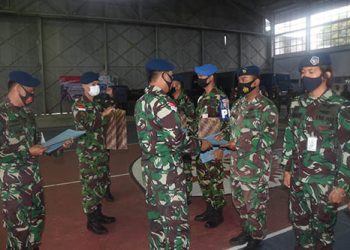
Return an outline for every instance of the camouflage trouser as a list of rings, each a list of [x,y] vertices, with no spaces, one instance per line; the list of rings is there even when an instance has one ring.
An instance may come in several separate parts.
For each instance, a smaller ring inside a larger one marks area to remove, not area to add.
[[[42,183],[38,165],[34,165],[32,166],[22,168],[18,166],[12,167],[8,167],[1,166],[0,171],[1,181],[0,179],[1,191],[1,197],[3,205],[4,225],[8,235],[6,248],[12,250],[23,249],[30,250],[40,245],[44,224],[44,204]]]
[[[105,166],[106,167],[105,176],[104,178],[107,186],[111,185],[110,172],[109,161],[110,163],[110,150],[106,150],[106,161],[103,163]]]
[[[82,204],[84,213],[91,213],[97,209],[97,207],[101,202],[106,192],[107,187],[109,179],[109,170],[108,165],[106,165],[107,159],[106,161],[107,154],[103,153],[94,152],[93,156],[87,154],[83,155],[78,155],[79,160],[80,176],[80,180],[82,184],[82,193],[83,199]]]
[[[148,218],[150,227],[149,238],[149,245],[150,249],[163,249],[172,250],[189,249],[190,241],[190,230],[188,220],[188,213],[187,196],[185,190],[186,183],[184,174],[182,170],[182,166],[172,164],[162,168],[156,168],[152,162],[148,161],[142,161],[143,171],[143,179],[146,186],[146,201],[148,209]],[[161,161],[161,158],[156,158],[157,162]]]
[[[224,188],[223,183],[225,175],[224,167],[221,161],[213,161],[203,164],[198,157],[196,161],[198,180],[206,203],[211,205],[212,207],[217,208],[223,207],[225,203],[224,196]]]
[[[239,214],[243,224],[243,231],[247,233],[255,239],[263,239],[265,234],[266,220],[266,206],[269,196],[268,182],[265,180],[261,180],[260,182],[252,183],[242,182],[238,180],[232,179],[232,193],[233,203],[235,207]]]
[[[296,238],[296,249],[332,249],[332,245],[334,241],[334,234],[333,230],[336,222],[337,205],[328,202],[328,196],[332,188],[328,185],[312,184],[302,183],[296,180],[291,180],[290,197],[290,202],[289,206],[290,214],[290,218],[292,222]]]
[[[186,154],[182,156],[183,161],[183,165],[184,173],[186,177],[186,192],[188,197],[189,197],[192,191],[193,182],[192,167],[192,158],[190,154]]]

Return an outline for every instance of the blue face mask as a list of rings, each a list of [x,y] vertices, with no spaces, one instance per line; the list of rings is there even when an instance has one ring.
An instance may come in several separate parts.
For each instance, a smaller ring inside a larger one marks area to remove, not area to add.
[[[322,81],[322,77],[321,76],[316,78],[303,77],[302,79],[303,89],[309,93],[311,92],[321,85]]]

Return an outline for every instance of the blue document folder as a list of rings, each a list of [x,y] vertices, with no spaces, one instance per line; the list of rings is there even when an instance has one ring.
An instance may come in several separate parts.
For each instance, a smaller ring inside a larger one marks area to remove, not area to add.
[[[75,139],[81,136],[87,132],[83,131],[80,131],[69,129],[68,129],[63,132],[59,134],[58,135],[42,144],[45,148],[46,146],[46,150],[45,152],[49,154],[63,146],[64,142],[70,139]]]

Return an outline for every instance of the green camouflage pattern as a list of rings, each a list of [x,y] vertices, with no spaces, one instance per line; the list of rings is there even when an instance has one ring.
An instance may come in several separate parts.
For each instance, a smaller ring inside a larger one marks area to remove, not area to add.
[[[11,104],[8,99],[0,104],[0,182],[4,219],[4,226],[7,232],[7,244],[6,249],[28,249],[30,250],[40,245],[44,224],[44,206],[42,180],[39,169],[38,158],[30,155],[29,150],[35,143],[35,139],[36,127],[33,113],[28,108],[22,107],[16,107]]]
[[[150,226],[149,235],[149,249],[189,249],[190,241],[190,233],[188,219],[188,210],[186,190],[186,182],[182,162],[182,152],[199,152],[199,146],[197,142],[182,131],[180,119],[176,105],[172,99],[168,96],[157,86],[150,86],[145,89],[145,94],[136,102],[135,111],[135,118],[139,143],[142,151],[142,157],[141,162],[143,173],[143,178],[146,188],[146,201],[148,208],[148,218]]]
[[[93,99],[97,104],[101,106],[103,111],[109,107],[116,107],[117,105],[114,99],[109,95],[105,93],[101,93],[103,94],[100,94]],[[105,165],[107,169],[105,170],[108,171],[104,174],[108,175],[105,178],[107,186],[110,186],[111,184],[110,173],[109,161],[110,163],[110,150],[106,149],[106,151],[105,152],[107,157],[106,158]],[[107,126],[108,122],[104,122],[104,135],[106,139],[106,136]]]
[[[233,152],[232,163],[230,170],[232,182],[232,194],[233,202],[242,220],[244,231],[250,235],[255,239],[263,239],[265,234],[266,222],[266,205],[269,197],[268,190],[268,183],[271,171],[272,157],[272,146],[275,142],[277,138],[278,128],[278,112],[276,107],[272,101],[260,93],[257,97],[250,101],[245,97],[240,98],[232,105],[229,131],[231,136],[230,140],[235,142],[236,147],[236,151]]]
[[[199,185],[200,185],[203,196],[206,203],[211,205],[213,208],[217,209],[223,207],[225,203],[224,196],[224,188],[223,183],[225,175],[224,171],[224,167],[222,161],[213,161],[203,164],[200,159],[198,154],[196,158],[196,167]],[[200,120],[204,117],[212,118],[216,119],[220,124],[219,130],[225,130],[229,122],[220,121],[220,115],[219,110],[220,100],[228,97],[223,92],[215,87],[207,94],[204,92],[199,98],[197,103],[194,129],[194,133],[199,136],[199,128]]]
[[[327,90],[322,96],[316,99],[307,95],[298,96],[291,103],[288,125],[285,131],[282,161],[282,166],[285,170],[290,172],[292,176],[291,186],[290,215],[297,237],[297,244],[301,246],[314,246],[322,243],[331,245],[333,240],[333,223],[336,218],[335,207],[330,207],[328,203],[328,194],[335,187],[343,188],[345,191],[349,191],[350,173],[350,104],[348,100],[334,94],[331,90]],[[313,136],[317,138],[317,144],[316,151],[307,151],[307,144],[308,136]],[[297,235],[304,233],[308,236],[310,229],[316,237],[306,239]],[[304,227],[307,223],[311,228]],[[328,216],[326,222],[323,216]],[[328,223],[328,229],[323,229]],[[309,202],[308,207],[304,203]]]
[[[174,101],[177,107],[179,115],[180,115],[181,123],[182,128],[187,129],[187,131],[190,135],[194,135],[193,131],[193,127],[194,123],[193,121],[195,116],[195,109],[194,105],[191,100],[185,93],[186,92],[182,91],[176,100],[174,97]],[[192,191],[193,184],[192,165],[192,155],[190,154],[183,154],[183,167],[186,178],[186,192],[188,197],[189,197]]]
[[[332,190],[330,185],[325,185],[313,183],[304,183],[299,180],[293,180],[291,181],[290,192],[290,199],[289,208],[290,212],[289,216],[292,223],[296,240],[296,249],[331,249],[334,242],[334,229],[336,222],[337,205],[328,202],[328,195]]]
[[[80,180],[82,184],[82,191],[83,199],[82,204],[84,213],[88,214],[94,212],[99,204],[100,204],[106,192],[107,186],[109,183],[109,170],[108,166],[109,156],[106,149],[105,144],[104,130],[105,122],[101,114],[102,108],[97,102],[88,100],[84,95],[77,100],[75,102],[72,107],[75,125],[77,130],[84,130],[87,132],[77,140],[77,148],[76,150],[79,162],[80,174]]]

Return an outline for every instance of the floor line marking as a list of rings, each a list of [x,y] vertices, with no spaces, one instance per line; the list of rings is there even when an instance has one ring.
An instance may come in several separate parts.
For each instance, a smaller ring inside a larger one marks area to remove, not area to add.
[[[46,185],[42,187],[47,188],[61,186],[73,184],[80,183],[80,181],[72,181],[70,182],[61,183]],[[121,177],[125,176],[129,176],[129,173],[124,173],[126,174],[112,175],[111,174],[111,178]]]
[[[270,238],[272,238],[278,235],[283,234],[293,229],[292,226],[289,226],[287,227],[272,233],[268,234],[264,239],[264,241]],[[227,250],[236,250],[241,249],[247,245],[245,244],[246,245],[232,247]],[[346,208],[347,206],[346,204],[342,206],[337,209],[338,212]]]

